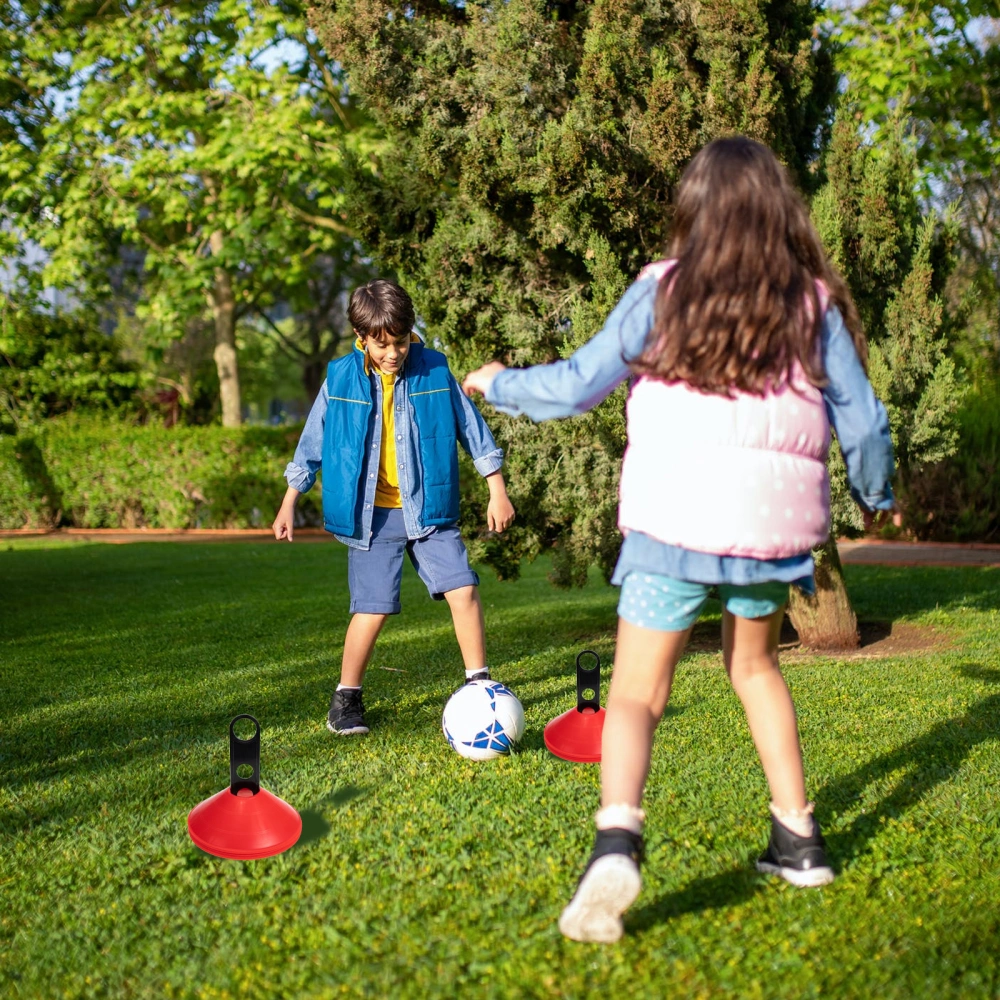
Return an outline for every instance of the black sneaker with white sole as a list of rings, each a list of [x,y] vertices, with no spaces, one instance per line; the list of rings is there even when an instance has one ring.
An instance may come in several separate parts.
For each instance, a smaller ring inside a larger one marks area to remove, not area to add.
[[[327,718],[327,728],[332,732],[338,735],[361,735],[369,733],[369,729],[365,722],[361,688],[336,690],[332,697],[330,709]]]
[[[828,884],[834,880],[834,874],[825,855],[825,842],[815,818],[811,817],[813,828],[812,836],[802,837],[790,830],[772,815],[772,829],[768,847],[758,860],[756,866],[758,871],[779,876],[793,885],[800,887],[816,887]]]
[[[641,878],[639,868],[644,852],[642,836],[626,829],[614,828],[597,831],[594,848],[573,898],[563,911],[559,920],[559,929],[564,936],[576,941],[610,943],[620,940],[624,932],[622,915],[635,900],[641,890]]]

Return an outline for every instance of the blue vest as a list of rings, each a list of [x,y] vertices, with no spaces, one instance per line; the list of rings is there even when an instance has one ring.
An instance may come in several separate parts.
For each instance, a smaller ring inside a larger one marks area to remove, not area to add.
[[[360,526],[368,458],[371,450],[376,400],[370,377],[364,370],[364,354],[355,348],[348,355],[328,363],[327,379],[329,402],[325,420],[322,459],[322,489],[324,524],[328,532],[355,538]],[[401,398],[401,382],[405,381],[407,412],[395,416],[409,421],[410,436],[416,435],[421,500],[420,523],[426,527],[455,523],[459,515],[459,487],[456,420],[451,399],[452,381],[445,356],[413,341],[401,378],[396,384],[396,399]]]

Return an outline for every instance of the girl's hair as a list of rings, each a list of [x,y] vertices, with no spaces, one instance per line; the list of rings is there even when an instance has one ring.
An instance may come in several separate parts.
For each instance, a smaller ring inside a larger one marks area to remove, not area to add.
[[[399,339],[409,335],[415,322],[415,315],[412,301],[406,291],[393,281],[386,279],[375,279],[355,289],[351,295],[348,307],[348,317],[354,329],[364,338],[372,336],[379,340],[384,338]]]
[[[735,390],[761,395],[789,381],[798,363],[813,386],[825,385],[819,342],[822,317],[815,281],[821,279],[844,319],[863,365],[867,363],[867,346],[857,311],[845,283],[829,263],[805,205],[785,170],[766,146],[741,135],[713,140],[694,157],[683,175],[676,196],[669,256],[678,261],[659,283],[653,325],[642,355],[633,365],[635,372],[666,381],[681,380],[702,391],[729,395]]]

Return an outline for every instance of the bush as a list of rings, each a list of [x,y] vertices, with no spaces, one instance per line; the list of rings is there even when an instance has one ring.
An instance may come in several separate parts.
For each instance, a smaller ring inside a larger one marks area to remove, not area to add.
[[[996,385],[978,389],[967,397],[959,416],[959,445],[955,454],[941,462],[928,466],[913,478],[906,496],[908,521],[918,538],[941,541],[1000,541],[1000,389]]]
[[[121,357],[118,344],[101,330],[98,319],[93,313],[85,311],[54,314],[22,307],[0,296],[0,433],[17,433],[36,425],[46,418],[72,412],[102,412],[122,414],[135,409],[143,378],[134,365]]]
[[[269,524],[285,491],[282,472],[297,443],[300,428],[249,428],[137,426],[117,419],[67,418],[45,421],[30,432],[0,439],[0,528],[72,526],[82,528],[242,528]],[[302,523],[321,523],[319,489],[300,500]]]

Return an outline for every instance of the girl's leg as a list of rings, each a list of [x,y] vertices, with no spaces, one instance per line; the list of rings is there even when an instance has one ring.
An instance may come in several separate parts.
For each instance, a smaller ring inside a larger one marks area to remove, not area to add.
[[[777,650],[784,607],[768,617],[757,619],[739,618],[724,609],[723,616],[723,644],[724,662],[732,684],[744,707],[750,730],[770,788],[773,805],[782,814],[801,817],[801,833],[806,836],[812,829],[811,817],[804,813],[807,804],[801,754],[794,704],[779,668]],[[786,825],[795,830],[794,820],[786,820]]]
[[[602,747],[602,806],[596,817],[598,831],[590,861],[573,897],[560,916],[559,926],[562,934],[577,941],[614,942],[623,934],[622,915],[642,891],[639,867],[642,851],[642,813],[639,808],[649,767],[653,734],[668,701],[674,670],[691,630],[667,632],[641,628],[620,617],[615,660],[604,725]]]
[[[375,646],[376,641],[388,614],[355,613],[351,619],[346,633],[340,683],[346,687],[360,687]]]
[[[451,611],[457,640],[467,673],[486,669],[485,637],[483,610],[477,586],[469,585],[448,591],[444,595]]]
[[[602,807],[621,805],[639,808],[649,768],[653,734],[668,702],[674,671],[690,633],[690,628],[682,632],[665,632],[641,628],[619,618],[616,651],[603,731],[601,779],[602,783]]]

